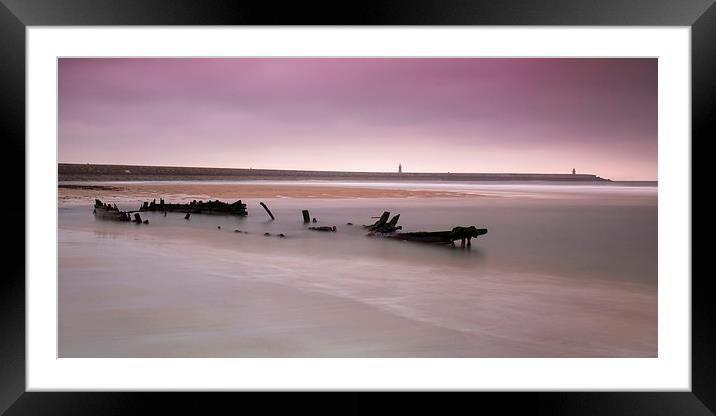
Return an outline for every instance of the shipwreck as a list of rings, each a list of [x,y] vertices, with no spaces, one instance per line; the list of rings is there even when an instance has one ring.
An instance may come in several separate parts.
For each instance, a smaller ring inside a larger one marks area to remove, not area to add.
[[[155,199],[150,202],[145,201],[139,209],[139,211],[146,212],[158,211],[161,212],[177,212],[191,214],[210,214],[233,215],[244,216],[248,215],[246,205],[240,200],[233,203],[228,203],[217,200],[201,201],[194,200],[186,204],[171,204],[165,203],[164,199],[160,199],[158,204]]]
[[[144,202],[138,211],[120,211],[117,206],[95,199],[94,214],[100,218],[126,222],[148,223],[148,220],[142,220],[138,212],[156,211],[161,212],[178,212],[186,214],[185,219],[189,219],[192,214],[223,214],[244,216],[248,215],[245,204],[241,200],[231,203],[210,200],[206,202],[194,200],[186,204],[168,204],[161,198],[158,204],[155,199],[150,202]],[[401,232],[402,226],[397,225],[400,218],[400,213],[390,217],[391,213],[385,210],[377,219],[375,223],[362,226],[368,230],[368,236],[377,236],[390,239],[438,245],[446,245],[454,247],[456,241],[460,241],[461,247],[472,246],[471,239],[487,234],[488,230],[474,226],[457,226],[445,231],[427,231]],[[337,232],[337,226],[314,226],[307,229],[312,231]],[[310,218],[309,210],[303,210],[302,215],[304,224],[309,222]],[[264,202],[260,203],[272,220],[276,219]],[[278,237],[287,237],[281,233]],[[270,236],[271,234],[267,232],[263,235]],[[235,232],[241,233],[243,231],[235,230]],[[317,222],[314,217],[313,222]],[[221,229],[221,225],[216,228]]]
[[[142,221],[140,214],[136,211],[123,211],[118,208],[116,204],[103,203],[100,199],[95,199],[95,203],[93,212],[97,218],[123,222],[131,222],[148,224],[148,220]]]
[[[403,228],[397,225],[401,214],[397,214],[390,219],[390,212],[385,211],[374,224],[362,226],[369,230],[368,236],[381,236],[386,238],[424,243],[455,246],[455,241],[461,240],[461,247],[471,246],[471,239],[486,234],[487,228],[478,228],[474,226],[458,226],[446,231],[429,231],[407,232],[397,232]]]

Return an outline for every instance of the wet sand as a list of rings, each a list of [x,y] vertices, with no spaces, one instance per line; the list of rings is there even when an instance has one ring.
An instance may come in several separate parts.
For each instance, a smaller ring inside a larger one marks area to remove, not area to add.
[[[132,196],[139,198],[155,198],[158,194],[168,198],[180,198],[193,197],[197,199],[217,198],[223,199],[272,198],[427,198],[438,198],[475,197],[479,195],[453,191],[400,189],[386,188],[374,188],[358,186],[323,185],[267,184],[206,183],[199,184],[186,184],[151,182],[147,183],[131,183],[127,184],[117,183],[105,185],[59,185],[59,200],[86,199],[98,198],[102,199],[121,198]]]

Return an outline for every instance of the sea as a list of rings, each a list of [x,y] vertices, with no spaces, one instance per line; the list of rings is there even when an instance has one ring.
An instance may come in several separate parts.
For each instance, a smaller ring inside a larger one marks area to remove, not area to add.
[[[655,183],[442,183],[301,181],[289,185],[452,191],[462,197],[358,198],[288,198],[243,199],[250,215],[244,217],[194,214],[187,220],[182,213],[141,212],[148,224],[120,223],[94,217],[91,199],[61,200],[58,207],[59,352],[61,357],[657,357],[657,248],[657,187]],[[402,231],[437,231],[472,225],[489,230],[466,247],[439,246],[370,236],[363,226],[372,223],[385,211],[399,215]],[[137,209],[143,200],[133,194],[107,201],[127,210]],[[304,225],[301,210],[307,209],[317,222]],[[174,195],[169,202],[189,202],[193,195]],[[336,226],[336,232],[313,231],[309,226]],[[276,218],[272,220],[258,203],[265,202]],[[252,184],[271,186],[273,182],[253,180]]]

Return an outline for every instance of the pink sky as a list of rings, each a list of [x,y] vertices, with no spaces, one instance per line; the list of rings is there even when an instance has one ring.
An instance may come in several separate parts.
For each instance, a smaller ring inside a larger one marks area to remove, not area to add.
[[[401,162],[405,172],[491,172],[568,173],[571,169],[617,180],[655,180],[657,176],[657,59],[334,58],[107,59],[65,58],[59,60],[59,161],[65,163],[94,163],[317,170],[394,171]]]

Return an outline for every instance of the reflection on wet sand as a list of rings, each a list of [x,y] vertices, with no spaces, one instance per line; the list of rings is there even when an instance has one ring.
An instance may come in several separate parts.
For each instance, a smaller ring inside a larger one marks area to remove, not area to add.
[[[418,357],[654,357],[657,353],[657,223],[656,188],[614,188],[604,189],[477,186],[448,187],[426,184],[386,191],[380,183],[371,188],[387,193],[365,196],[365,188],[347,186],[337,199],[331,186],[314,193],[315,184],[303,184],[278,190],[272,185],[252,184],[253,188],[217,187],[178,183],[173,197],[165,185],[140,185],[118,189],[59,189],[59,343],[61,357],[247,357],[251,356]],[[248,205],[248,217],[193,215],[188,222],[181,213],[144,213],[148,226],[95,220],[89,201],[100,196],[124,209],[138,209],[138,201],[161,197],[179,202],[194,199],[241,199]],[[454,248],[368,237],[360,225],[373,223],[384,209],[400,215],[403,231],[448,230],[457,224],[489,228],[489,233],[472,240],[472,247]],[[402,194],[417,191],[465,194],[458,198]],[[307,226],[336,226],[336,232],[324,233],[308,230]],[[308,209],[318,223],[304,224],[301,210]],[[258,203],[266,201],[276,219],[271,221]],[[287,238],[266,238],[265,232]]]

